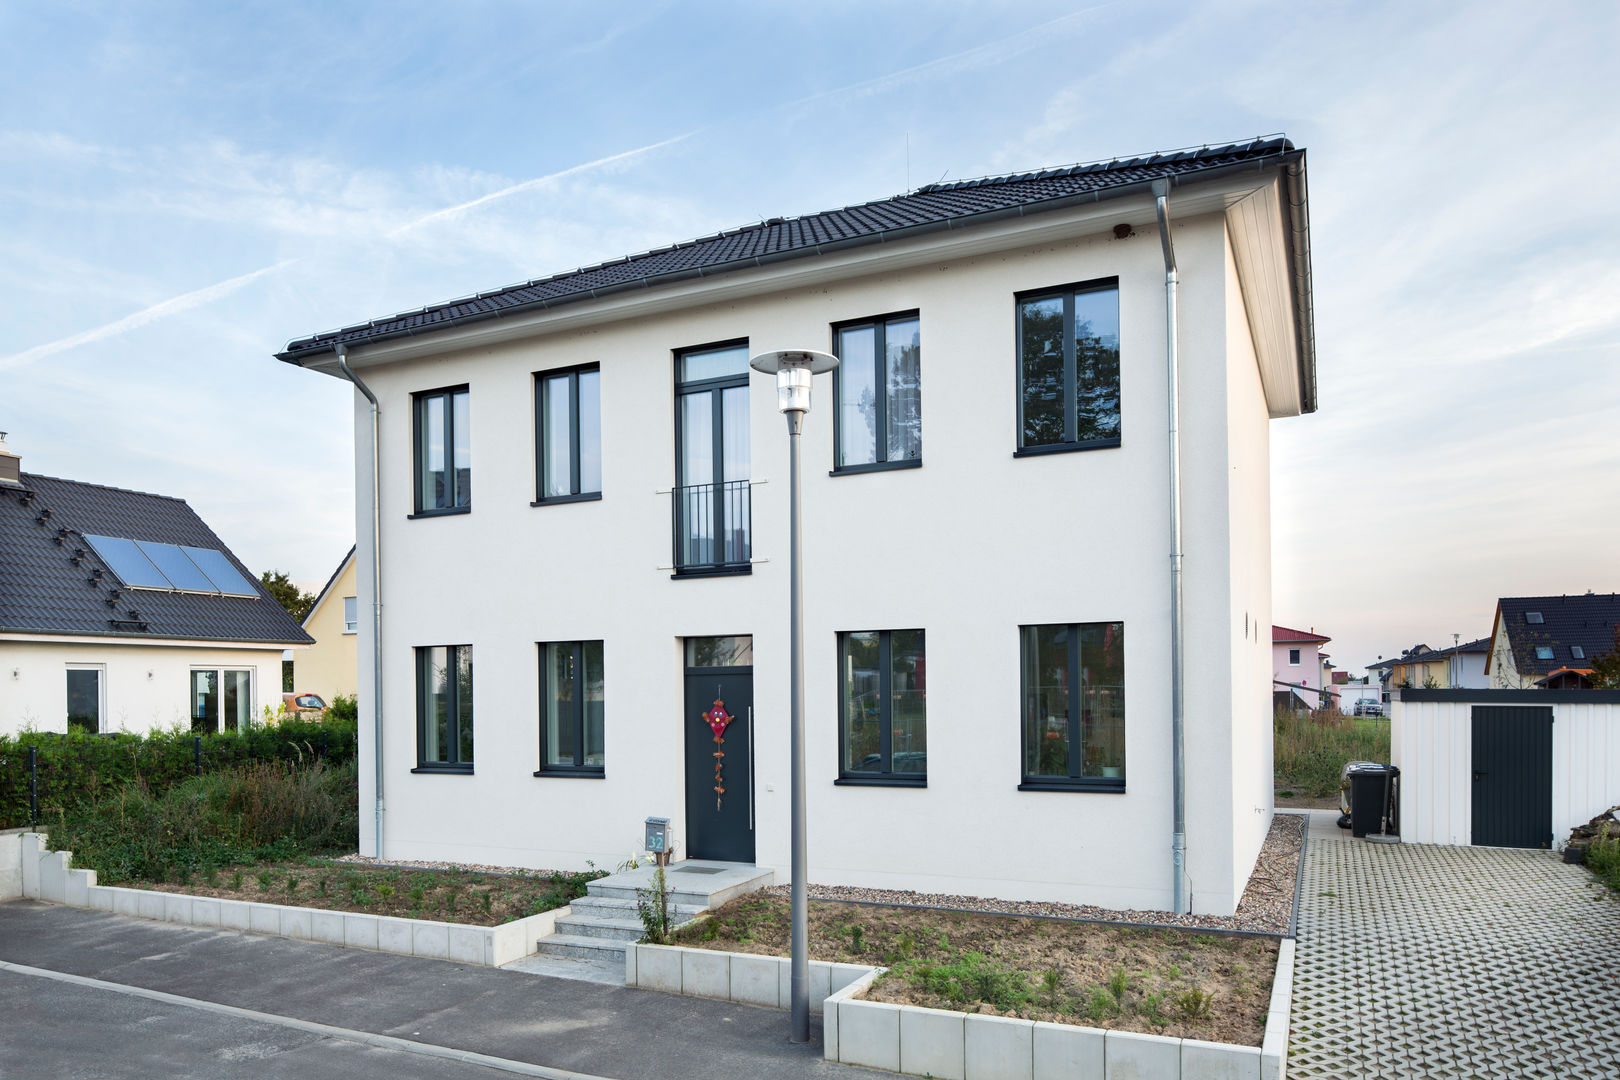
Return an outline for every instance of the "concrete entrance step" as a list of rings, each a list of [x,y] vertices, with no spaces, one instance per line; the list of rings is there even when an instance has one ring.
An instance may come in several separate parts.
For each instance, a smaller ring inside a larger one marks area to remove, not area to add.
[[[716,908],[737,897],[774,883],[774,872],[754,865],[700,860],[685,860],[666,869],[666,881],[671,901],[677,904],[708,909]],[[590,882],[586,888],[591,897],[635,900],[638,891],[649,888],[656,867],[644,867],[619,873]]]
[[[639,909],[636,899],[588,895],[570,903],[574,914],[588,914],[601,917],[639,919]],[[674,911],[675,916],[684,922],[708,909],[701,904],[675,904]]]
[[[543,956],[618,963],[622,976],[626,941],[558,932],[538,942],[537,953]]]
[[[556,923],[557,933],[578,936],[609,939],[624,942],[640,940],[644,933],[644,927],[639,918],[623,918],[605,917],[591,913],[581,914],[576,907],[571,915],[558,919]]]

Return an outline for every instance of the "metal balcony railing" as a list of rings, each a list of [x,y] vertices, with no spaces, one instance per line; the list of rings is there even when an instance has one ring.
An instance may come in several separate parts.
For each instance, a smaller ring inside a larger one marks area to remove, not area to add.
[[[742,570],[750,567],[751,547],[751,517],[750,480],[740,480],[717,484],[690,485],[673,489],[673,531],[674,563],[677,573],[700,573]]]

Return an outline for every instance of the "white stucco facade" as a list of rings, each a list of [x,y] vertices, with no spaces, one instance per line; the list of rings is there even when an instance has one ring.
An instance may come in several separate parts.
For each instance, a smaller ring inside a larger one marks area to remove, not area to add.
[[[922,468],[832,476],[832,382],[819,377],[804,433],[805,649],[810,879],[817,882],[1162,909],[1171,903],[1168,517],[1164,276],[1151,199],[1144,195],[604,300],[350,352],[351,362],[381,401],[384,856],[562,868],[611,864],[639,846],[644,817],[668,816],[684,851],[684,713],[682,640],[744,633],[754,637],[755,859],[786,881],[789,856],[787,708],[787,437],[770,377],[751,376],[752,573],[717,578],[672,578],[670,489],[674,483],[674,349],[745,338],[751,350],[828,346],[834,322],[915,309],[921,320]],[[1194,911],[1232,912],[1271,820],[1269,418],[1300,411],[1256,354],[1257,328],[1287,317],[1243,281],[1250,199],[1276,199],[1276,183],[1252,176],[1180,202],[1174,235],[1179,267],[1187,685],[1223,689],[1188,696],[1186,719],[1188,866]],[[1122,441],[1114,448],[1015,458],[1018,408],[1014,293],[1101,278],[1119,279]],[[1025,624],[1123,622],[1126,786],[1122,792],[1020,790],[1020,630]],[[929,681],[927,787],[839,787],[837,636],[842,631],[924,628]],[[535,507],[534,373],[585,364],[600,365],[602,498]],[[539,778],[537,642],[604,642],[605,776]],[[412,521],[412,393],[464,383],[469,388],[472,493],[470,513]],[[476,750],[471,774],[422,774],[417,767],[415,647],[472,645]],[[355,395],[362,763],[373,754],[369,410]],[[362,851],[376,851],[371,767],[361,766]]]
[[[101,731],[138,733],[190,727],[191,674],[192,670],[251,671],[252,699],[249,714],[256,720],[262,718],[264,706],[280,704],[282,645],[221,645],[217,643],[177,641],[128,642],[90,637],[25,640],[17,636],[0,635],[0,732],[14,733],[23,729],[64,732],[68,729],[68,669],[90,669],[98,672]]]

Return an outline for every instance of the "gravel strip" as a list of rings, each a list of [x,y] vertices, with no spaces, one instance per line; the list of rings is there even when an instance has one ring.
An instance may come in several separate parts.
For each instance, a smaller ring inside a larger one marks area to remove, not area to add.
[[[810,884],[807,894],[814,899],[906,905],[1080,920],[1242,931],[1287,935],[1290,926],[1298,865],[1304,834],[1304,816],[1278,813],[1274,819],[1235,916],[1179,915],[1164,911],[1107,909],[1095,906],[1036,901],[1019,901],[910,891]],[[767,895],[788,897],[790,886],[776,885],[762,891]]]

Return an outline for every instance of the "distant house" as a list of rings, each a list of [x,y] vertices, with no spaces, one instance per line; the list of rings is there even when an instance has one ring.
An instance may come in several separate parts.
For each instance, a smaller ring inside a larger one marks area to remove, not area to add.
[[[1392,688],[1437,689],[1466,689],[1485,688],[1491,685],[1486,672],[1486,661],[1489,654],[1490,638],[1461,643],[1445,649],[1433,649],[1423,644],[1415,645],[1398,656],[1369,666],[1369,671],[1378,671],[1385,694]]]
[[[294,657],[293,691],[318,694],[329,703],[335,695],[356,696],[358,681],[358,608],[356,578],[356,549],[352,546],[320,593],[301,624],[315,642]]]
[[[1485,672],[1492,688],[1591,689],[1592,659],[1614,648],[1616,626],[1620,624],[1620,595],[1588,592],[1583,595],[1501,598],[1497,603]]]
[[[279,696],[282,649],[309,644],[310,638],[182,499],[25,473],[0,436],[0,731],[145,731],[179,726],[201,731],[237,730]]]
[[[1320,647],[1332,639],[1313,631],[1302,631],[1273,624],[1273,701],[1276,708],[1313,710],[1331,705],[1337,699],[1331,688],[1324,691],[1324,656]]]

